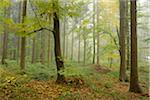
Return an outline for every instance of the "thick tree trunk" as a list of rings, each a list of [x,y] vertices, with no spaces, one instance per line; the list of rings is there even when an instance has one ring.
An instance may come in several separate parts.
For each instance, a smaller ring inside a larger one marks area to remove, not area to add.
[[[26,46],[25,48],[26,44],[26,37],[21,37],[21,48],[20,61],[20,65],[21,69],[25,69],[25,60],[26,50]],[[22,13],[22,23],[24,23],[24,19],[26,15],[27,5],[27,0],[23,0]]]
[[[61,52],[60,37],[60,25],[58,15],[56,13],[55,11],[53,19],[54,21],[54,34],[53,32],[54,38],[54,40],[55,44],[54,42],[55,46],[54,48],[55,54],[55,58],[57,69],[57,78],[56,82],[59,83],[61,83],[65,81],[65,78],[63,74],[64,67],[64,63],[62,57]]]
[[[120,0],[120,35],[119,36],[120,40],[119,38],[120,43],[119,41],[120,45],[120,69],[119,80],[122,81],[127,81],[126,68],[126,50],[125,46],[126,48],[125,41],[125,1],[124,0]]]
[[[130,7],[131,11],[131,66],[130,81],[130,88],[129,90],[130,92],[141,93],[142,91],[139,85],[138,80],[138,64],[137,60],[138,56],[137,52],[138,54],[137,49],[137,17],[136,0],[131,0],[131,9]]]

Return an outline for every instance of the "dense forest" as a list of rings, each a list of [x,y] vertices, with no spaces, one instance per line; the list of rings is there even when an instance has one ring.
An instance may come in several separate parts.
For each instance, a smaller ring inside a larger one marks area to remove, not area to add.
[[[148,100],[150,95],[149,92],[150,82],[149,78],[150,64],[150,27],[149,29],[150,21],[150,0],[0,0],[0,100],[76,100]]]

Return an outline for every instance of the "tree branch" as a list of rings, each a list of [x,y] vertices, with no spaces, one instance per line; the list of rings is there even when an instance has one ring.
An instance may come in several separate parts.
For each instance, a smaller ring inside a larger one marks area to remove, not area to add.
[[[33,33],[40,32],[38,31],[46,30],[51,32],[54,33],[54,31],[50,29],[46,28],[42,28],[44,27],[41,28],[36,30],[34,30],[31,32],[27,33],[27,35],[31,35]]]

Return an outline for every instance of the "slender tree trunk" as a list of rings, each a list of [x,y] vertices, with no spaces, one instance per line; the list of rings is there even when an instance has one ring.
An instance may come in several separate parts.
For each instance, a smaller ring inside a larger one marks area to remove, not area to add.
[[[14,45],[14,48],[18,48],[17,47],[17,37],[15,35],[13,39],[14,43],[13,41]],[[15,60],[16,60],[16,59],[17,55],[16,57],[17,51],[16,49],[13,50],[13,55],[12,59]]]
[[[78,36],[79,39],[78,44],[78,63],[80,63],[80,42],[81,44],[80,33]]]
[[[3,34],[0,34],[0,56],[2,56],[2,48],[3,38]]]
[[[138,78],[138,64],[137,60],[138,62],[137,58],[138,60],[137,43],[137,13],[136,4],[136,0],[132,0],[130,1],[131,3],[131,9],[130,7],[131,11],[130,10],[131,14],[131,66],[130,81],[130,88],[129,90],[130,92],[141,93],[142,91],[139,85]]]
[[[67,52],[69,52],[68,48],[69,50],[69,46],[68,42],[69,44],[68,35],[66,35],[66,54],[65,58],[68,59],[68,55],[69,53]]]
[[[96,46],[95,43],[96,45],[95,34],[95,0],[93,0],[93,65],[95,62],[95,56],[96,50]]]
[[[129,27],[129,19],[128,21],[129,15],[128,4],[128,0],[126,0],[126,1],[125,5],[126,4],[125,8],[126,12],[125,10],[126,14],[126,22],[125,20],[126,26],[125,31],[127,32],[124,32],[128,35],[126,35],[126,39],[127,43],[126,41],[127,46],[126,44],[127,48],[127,61],[126,59],[127,63],[127,69],[129,69],[130,63],[130,40]]]
[[[99,64],[99,54],[100,56],[99,52],[100,46],[99,47],[100,40],[99,42],[100,35],[99,37],[99,32],[97,30],[97,64]],[[99,1],[97,0],[97,28],[99,24]]]
[[[65,57],[65,50],[66,44],[65,46],[66,42],[65,39],[66,41],[66,15],[64,18],[64,29],[63,42],[63,57]]]
[[[126,49],[125,46],[126,48],[125,41],[125,1],[124,0],[120,0],[120,34],[119,39],[120,37],[119,41],[120,39],[120,69],[119,80],[122,81],[127,81],[126,68],[126,51],[125,53]]]
[[[50,46],[51,42],[51,35],[52,34],[48,33],[48,50],[47,48],[48,52],[47,50],[48,58],[48,66],[50,62],[51,52],[50,54],[51,50],[50,51],[51,44]]]
[[[65,78],[62,72],[63,72],[64,68],[64,63],[61,55],[61,51],[60,38],[60,25],[58,15],[57,16],[56,12],[54,12],[54,18],[53,16],[54,24],[54,34],[53,32],[54,37],[55,47],[54,46],[55,54],[55,58],[57,69],[57,78],[56,82],[59,83],[61,83],[65,81]]]
[[[17,54],[16,52],[17,60],[18,65],[19,63],[20,51],[20,45],[21,39],[18,35],[17,37]],[[19,0],[19,5],[18,10],[19,8],[18,19],[18,23],[21,23],[21,16],[22,18],[21,14],[21,10],[22,6],[21,7],[22,2],[20,1]]]
[[[41,33],[41,47],[40,60],[41,64],[45,64],[45,39],[46,37],[44,36],[46,35]]]
[[[8,33],[5,29],[4,31],[3,40],[3,44],[2,57],[1,63],[4,64],[6,64],[6,61],[5,61],[7,58],[7,47],[8,43],[7,45],[8,41]]]
[[[83,61],[85,65],[86,62],[86,36],[84,36],[84,56]]]
[[[73,51],[74,53],[73,49],[74,45],[73,47],[74,43],[74,33],[72,31],[72,39],[71,52],[71,62],[73,59]]]
[[[25,37],[21,37],[21,48],[20,61],[20,66],[22,70],[25,69],[25,62],[26,48],[26,37],[24,36]],[[27,0],[23,0],[22,13],[22,23],[24,23],[24,19],[26,15],[27,5]]]
[[[35,63],[35,56],[36,52],[35,54],[36,42],[36,38],[35,37],[31,40],[33,41],[32,44],[32,61],[31,62],[32,64]]]
[[[20,66],[22,70],[25,69],[25,58],[26,46],[25,48],[26,44],[26,37],[22,37],[21,40],[21,53],[20,58],[21,56],[20,61]]]
[[[20,37],[17,37],[17,63],[19,63],[20,51],[20,39],[21,41]]]
[[[3,45],[2,56],[1,63],[3,64],[7,64],[5,60],[7,59],[8,43],[8,30],[6,25],[4,25],[4,30],[3,41]],[[10,17],[10,7],[6,8],[5,9],[4,14],[5,12],[5,17],[8,18]]]

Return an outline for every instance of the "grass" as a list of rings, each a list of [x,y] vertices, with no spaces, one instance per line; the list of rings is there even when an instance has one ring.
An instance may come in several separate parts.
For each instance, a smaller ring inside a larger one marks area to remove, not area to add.
[[[70,62],[65,65],[65,70],[64,74],[67,79],[71,78],[78,79],[79,83],[76,83],[82,86],[78,87],[75,85],[66,84],[64,85],[55,84],[54,82],[56,79],[56,69],[55,65],[45,66],[39,63],[34,64],[30,64],[28,63],[25,71],[20,71],[19,67],[15,61],[8,61],[8,67],[7,67],[0,65],[0,96],[0,100],[1,98],[5,99],[22,100],[48,99],[69,100],[91,100],[95,99],[102,100],[118,100],[122,99],[123,100],[127,100],[131,99],[138,100],[136,99],[145,100],[149,98],[147,97],[141,96],[140,94],[136,94],[128,92],[129,83],[123,83],[118,81],[119,71],[118,73],[118,68],[113,67],[110,71],[102,73],[102,72],[95,69],[95,66],[91,65],[84,65]],[[142,84],[144,91],[148,92],[148,86],[149,84],[147,83],[148,77],[148,72],[146,68],[145,67],[147,66],[141,66],[139,70],[140,70],[140,84]],[[79,84],[82,79],[83,81]]]

